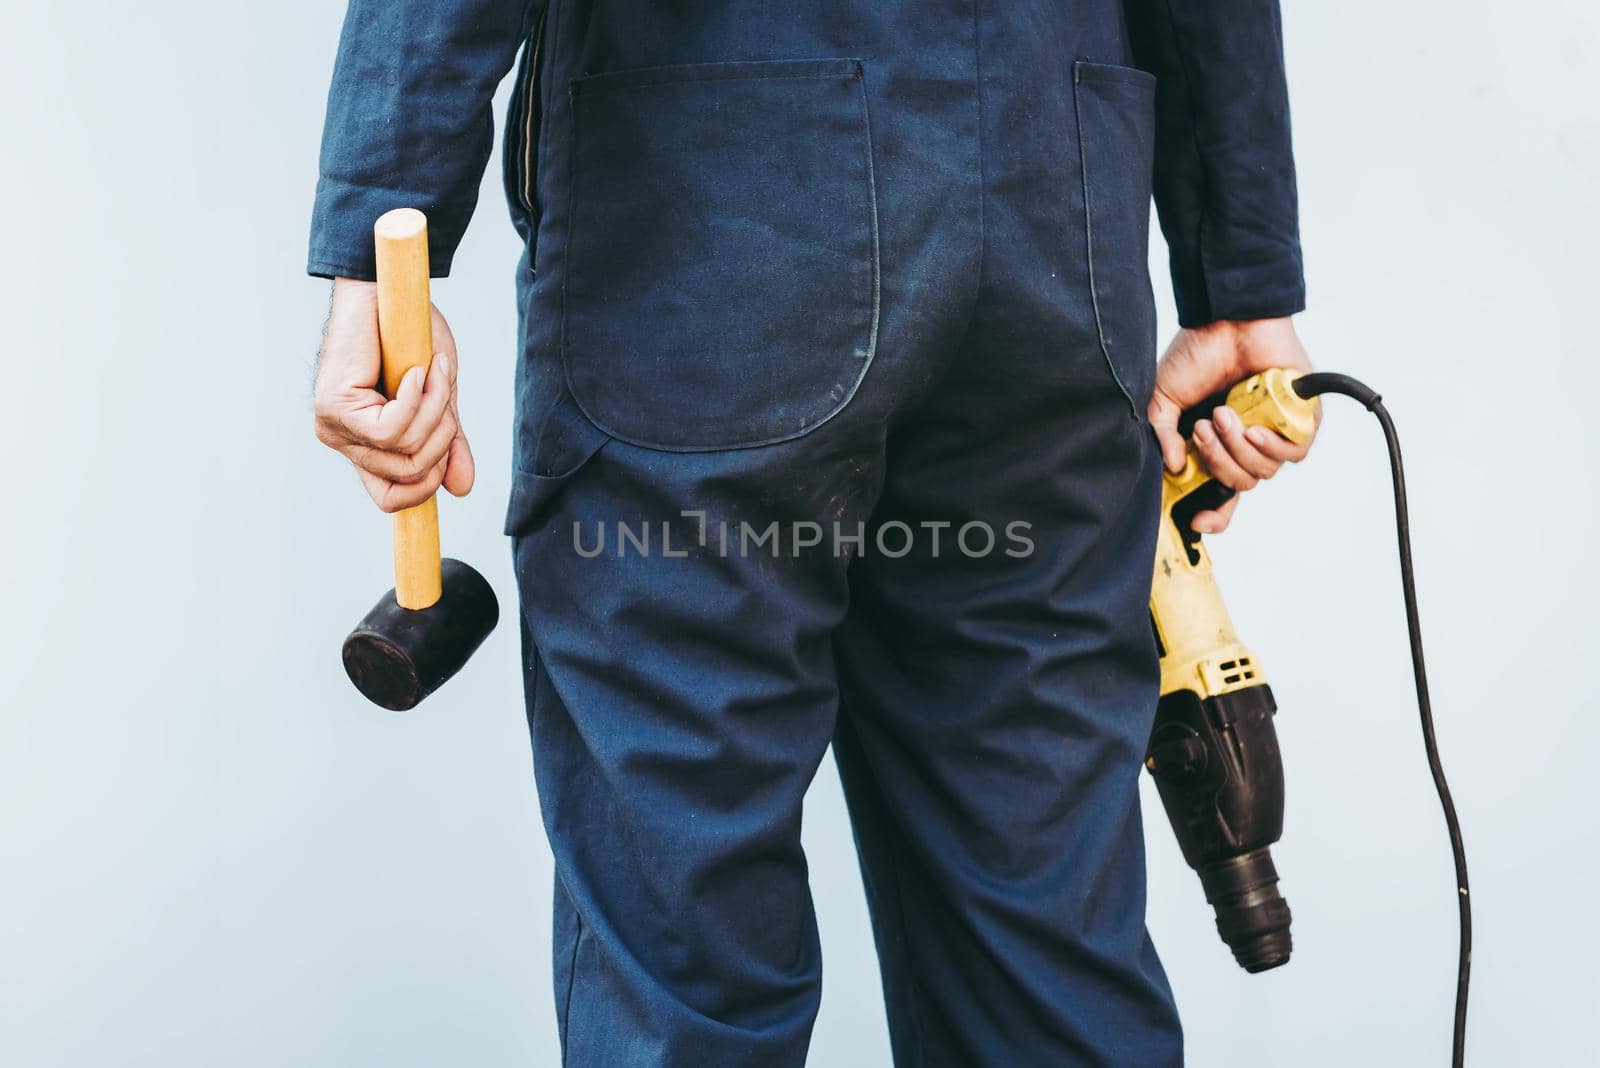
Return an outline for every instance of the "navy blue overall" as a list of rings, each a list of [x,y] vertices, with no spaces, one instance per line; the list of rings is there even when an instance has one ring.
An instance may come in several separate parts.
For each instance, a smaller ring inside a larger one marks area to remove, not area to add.
[[[1185,323],[1290,314],[1303,300],[1275,0],[875,0],[552,0],[357,0],[351,4],[332,94],[310,255],[312,273],[371,278],[371,220],[403,204],[430,213],[435,271],[444,272],[472,208],[489,144],[489,96],[525,46],[504,140],[507,193],[529,251],[518,272],[522,318],[515,487],[507,521],[521,593],[527,700],[539,794],[556,867],[555,984],[566,1065],[780,1066],[802,1064],[818,1003],[822,965],[800,836],[803,795],[831,742],[845,784],[881,965],[898,1065],[1179,1065],[1183,1053],[1173,1000],[1144,926],[1145,882],[1137,783],[1155,699],[1156,653],[1147,611],[1161,459],[1144,414],[1153,387],[1155,318],[1145,257],[1153,181]]]

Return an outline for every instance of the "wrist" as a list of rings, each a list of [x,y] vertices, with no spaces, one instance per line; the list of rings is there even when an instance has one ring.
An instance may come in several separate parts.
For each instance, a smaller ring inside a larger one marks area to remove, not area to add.
[[[1285,332],[1294,333],[1293,319],[1289,317],[1274,317],[1253,319],[1219,319],[1193,329],[1199,332],[1238,336],[1280,334]]]

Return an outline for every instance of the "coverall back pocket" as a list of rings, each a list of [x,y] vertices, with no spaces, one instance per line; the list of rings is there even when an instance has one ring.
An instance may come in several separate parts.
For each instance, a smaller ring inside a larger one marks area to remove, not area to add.
[[[564,261],[562,355],[570,391],[587,416],[606,433],[633,444],[681,452],[764,445],[804,435],[838,412],[853,395],[874,355],[879,307],[876,205],[862,64],[854,59],[700,64],[605,73],[573,82],[572,207]]]
[[[1101,349],[1110,370],[1138,418],[1143,418],[1153,392],[1156,337],[1156,317],[1148,266],[1148,246],[1154,158],[1156,77],[1134,68],[1079,61],[1074,64],[1074,86],[1086,220],[1085,235],[1095,316]]]

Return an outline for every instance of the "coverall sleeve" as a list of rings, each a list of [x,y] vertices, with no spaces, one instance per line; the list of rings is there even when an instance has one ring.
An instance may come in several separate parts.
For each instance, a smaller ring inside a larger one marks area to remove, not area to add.
[[[473,210],[493,139],[492,98],[545,0],[349,0],[327,103],[311,229],[308,270],[311,275],[374,278],[373,222],[384,212],[395,207],[415,207],[428,214],[431,273],[444,277]]]
[[[1154,191],[1160,224],[1170,250],[1170,265],[1180,324],[1194,327],[1215,321],[1281,317],[1303,310],[1305,299],[1297,199],[1278,0],[1123,0],[1134,63],[1158,76]]]

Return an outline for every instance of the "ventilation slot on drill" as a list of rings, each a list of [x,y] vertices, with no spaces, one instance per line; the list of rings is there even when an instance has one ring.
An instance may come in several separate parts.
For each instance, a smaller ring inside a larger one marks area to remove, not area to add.
[[[1232,684],[1243,681],[1253,680],[1256,676],[1251,660],[1247,657],[1242,657],[1237,659],[1224,662],[1219,665],[1219,669],[1225,673],[1223,680],[1225,684]]]

